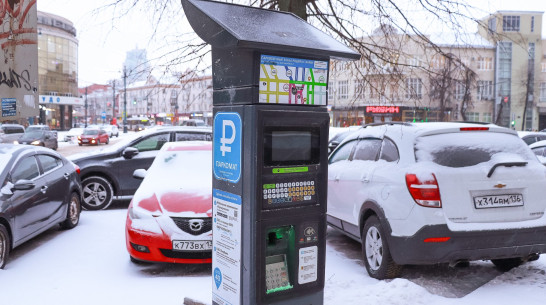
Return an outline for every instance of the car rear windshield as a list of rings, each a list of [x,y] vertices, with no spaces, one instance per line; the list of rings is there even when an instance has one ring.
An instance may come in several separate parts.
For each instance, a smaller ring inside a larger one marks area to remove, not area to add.
[[[498,162],[507,162],[536,160],[528,146],[516,135],[492,132],[459,132],[419,137],[416,141],[415,146],[415,153],[417,162],[422,162],[431,161],[440,165],[455,168],[473,166],[482,163],[491,161]]]

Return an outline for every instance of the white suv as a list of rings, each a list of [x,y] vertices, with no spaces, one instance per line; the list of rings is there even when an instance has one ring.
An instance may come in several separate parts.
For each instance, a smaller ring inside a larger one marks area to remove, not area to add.
[[[546,252],[546,169],[514,131],[494,125],[458,123],[390,123],[378,126],[366,126],[345,139],[329,157],[328,188],[328,224],[355,239],[361,241],[366,268],[371,277],[381,279],[399,276],[402,265],[448,263],[454,264],[476,260],[491,260],[500,269],[509,269],[529,260],[537,259],[540,253]]]

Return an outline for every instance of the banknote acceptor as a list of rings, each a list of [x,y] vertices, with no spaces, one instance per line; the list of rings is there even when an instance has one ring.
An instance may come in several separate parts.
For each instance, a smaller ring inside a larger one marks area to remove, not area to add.
[[[351,60],[359,59],[360,55],[292,14],[288,13],[212,1],[182,0],[184,11],[194,31],[206,42],[211,45],[213,81],[213,267],[212,295],[214,304],[322,304],[324,283],[327,181],[327,153],[328,131],[330,118],[327,109],[327,88],[330,59]]]

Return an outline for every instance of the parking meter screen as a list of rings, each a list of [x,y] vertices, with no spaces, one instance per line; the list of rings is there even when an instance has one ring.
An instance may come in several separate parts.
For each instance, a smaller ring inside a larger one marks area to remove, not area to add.
[[[297,165],[301,164],[306,165],[311,164],[315,164],[319,162],[319,130],[315,128],[303,128],[291,129],[281,128],[279,129],[273,129],[265,130],[264,135],[264,162],[266,166],[274,166]]]
[[[312,134],[308,131],[273,131],[271,135],[272,147],[272,154],[271,158],[273,162],[281,162],[303,160],[310,160],[311,156],[311,144]]]

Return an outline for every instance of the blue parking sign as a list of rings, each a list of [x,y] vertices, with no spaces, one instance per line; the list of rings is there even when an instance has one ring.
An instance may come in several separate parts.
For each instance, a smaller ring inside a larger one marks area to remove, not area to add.
[[[213,160],[213,171],[216,179],[228,181],[232,183],[237,183],[241,176],[241,164],[242,142],[242,121],[240,115],[234,112],[218,112],[214,119]]]

